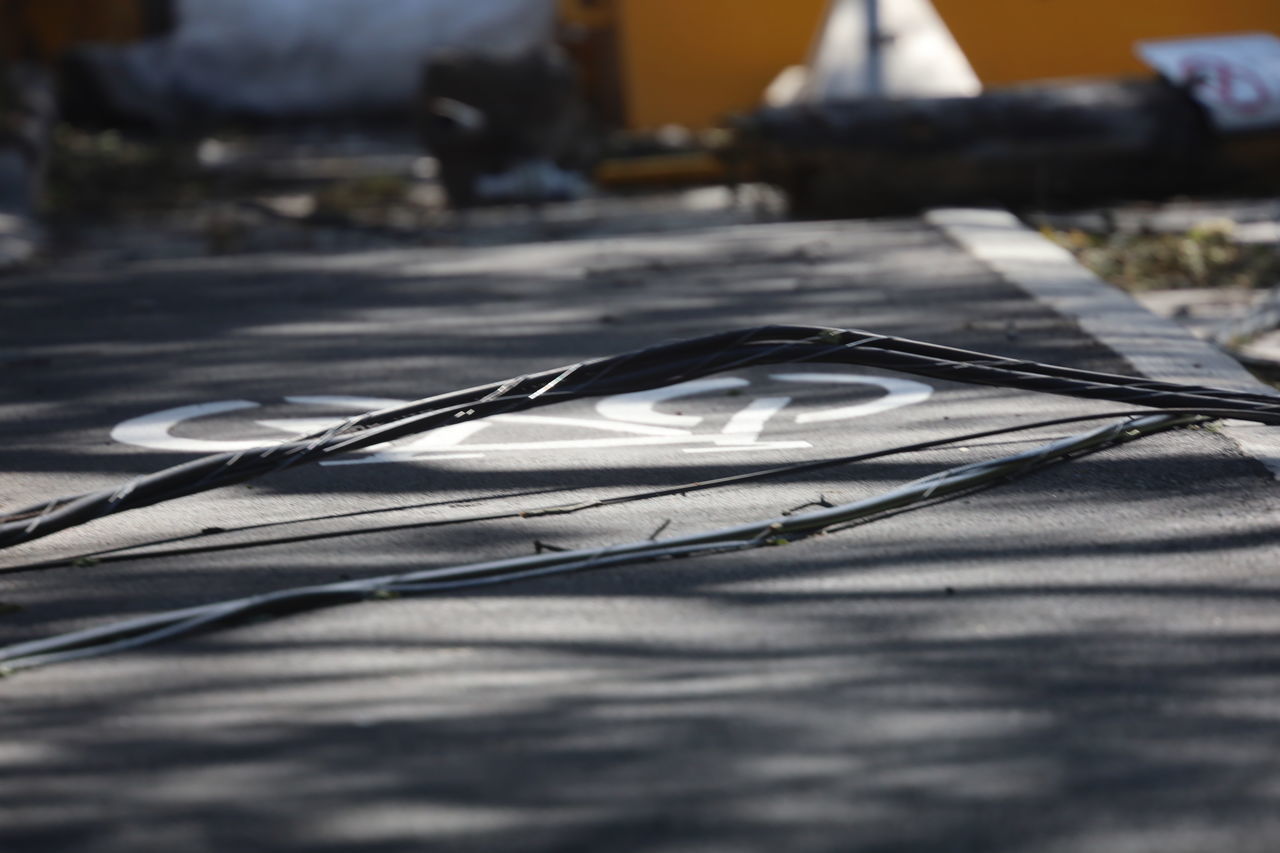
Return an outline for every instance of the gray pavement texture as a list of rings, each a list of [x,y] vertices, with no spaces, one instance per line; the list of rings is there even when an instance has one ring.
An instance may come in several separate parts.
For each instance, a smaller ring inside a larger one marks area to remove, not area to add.
[[[1204,429],[1155,437],[964,498],[786,547],[576,575],[467,593],[332,608],[0,680],[0,849],[7,851],[743,851],[1271,851],[1280,846],[1280,629],[1275,480],[1224,435]],[[1,280],[0,506],[91,488],[189,458],[189,452],[131,446],[110,438],[113,425],[173,407],[239,399],[244,408],[180,421],[169,435],[189,442],[264,439],[336,410],[284,397],[331,395],[407,399],[658,342],[771,321],[852,326],[1026,358],[1127,373],[1133,366],[923,220],[735,226],[671,234],[508,246],[146,262]],[[1109,409],[1109,405],[930,381],[930,400],[853,420],[797,419],[882,393],[829,366],[822,381],[795,382],[781,368],[734,373],[743,383],[666,401],[648,413],[695,420],[688,443],[636,443],[634,427],[602,428],[591,400],[538,412],[563,421],[509,422],[415,460],[312,468],[111,518],[0,554],[0,567],[220,527],[219,541],[257,542],[276,534],[432,520],[566,502],[1030,420]],[[1017,436],[771,482],[556,517],[513,519],[0,576],[0,643],[17,641],[121,617],[283,587],[532,553],[536,541],[577,548],[684,533],[773,514],[817,499],[854,500],[939,469],[1030,447],[1031,436]],[[754,401],[784,398],[753,446],[715,444]]]

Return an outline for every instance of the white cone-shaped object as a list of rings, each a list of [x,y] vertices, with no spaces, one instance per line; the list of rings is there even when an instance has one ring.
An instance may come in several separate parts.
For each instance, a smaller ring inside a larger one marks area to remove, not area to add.
[[[879,95],[893,97],[967,96],[981,92],[981,83],[949,29],[929,0],[832,0],[823,28],[810,55],[807,79],[795,98],[802,102],[841,100]],[[877,27],[880,37],[873,42],[870,37],[871,27]]]

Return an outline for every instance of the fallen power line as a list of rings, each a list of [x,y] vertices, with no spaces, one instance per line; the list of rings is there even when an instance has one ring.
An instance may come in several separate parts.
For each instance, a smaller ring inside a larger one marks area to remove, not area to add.
[[[107,515],[245,481],[277,471],[452,424],[590,396],[604,396],[654,388],[726,370],[765,364],[815,362],[875,367],[927,377],[1165,408],[1211,410],[1233,417],[1267,423],[1280,423],[1280,396],[1143,379],[1030,362],[856,330],[808,326],[770,325],[686,340],[444,394],[356,416],[326,430],[295,441],[250,450],[210,455],[128,481],[120,487],[53,499],[0,516],[0,549],[30,541]]]
[[[0,568],[0,576],[55,568],[88,566],[228,552],[406,530],[445,527],[486,522],[574,514],[590,510],[778,478],[1033,430],[1126,417],[1141,417],[1149,412],[1133,410],[1070,416],[977,431],[856,454],[810,460],[606,497],[531,506],[496,512],[465,514],[379,525],[338,527],[317,531],[235,541],[216,541],[219,537],[319,522],[336,521],[390,512],[400,513],[440,505],[434,504],[383,507],[310,517],[204,529],[198,532],[133,543],[57,558]],[[1212,410],[1174,410],[1164,412],[1218,418],[1232,413]],[[544,489],[500,498],[543,496],[560,493],[562,489]],[[488,496],[463,503],[483,503],[496,499]]]
[[[274,615],[372,599],[443,592],[608,567],[745,550],[780,545],[1013,478],[1072,457],[1206,420],[1193,414],[1155,414],[1130,419],[1058,440],[1018,454],[957,467],[914,481],[874,497],[806,513],[785,515],[686,536],[559,552],[296,588],[160,613],[0,648],[0,675],[124,651],[236,623],[252,616]]]

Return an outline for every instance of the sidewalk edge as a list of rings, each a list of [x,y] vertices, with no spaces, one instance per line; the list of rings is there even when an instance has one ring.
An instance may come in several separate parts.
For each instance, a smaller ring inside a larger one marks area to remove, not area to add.
[[[1071,253],[1040,235],[1004,209],[932,209],[923,218],[1003,278],[1062,315],[1075,320],[1082,330],[1130,362],[1137,371],[1153,379],[1223,386],[1245,390],[1276,392],[1257,380],[1229,356],[1197,338],[1172,321],[1154,315],[1117,288],[1111,287],[1078,263]],[[1280,431],[1271,426],[1228,420],[1221,430],[1243,453],[1258,460],[1280,481]]]

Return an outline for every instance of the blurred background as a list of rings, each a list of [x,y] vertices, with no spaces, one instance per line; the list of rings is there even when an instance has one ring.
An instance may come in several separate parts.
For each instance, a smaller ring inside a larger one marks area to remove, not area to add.
[[[319,0],[0,0],[0,268],[130,262],[140,259],[274,251],[348,251],[368,248],[538,240],[783,218],[905,215],[940,204],[1011,206],[1114,282],[1134,290],[1235,289],[1237,314],[1275,280],[1280,201],[1280,5],[1271,0],[1035,0]],[[1202,309],[1176,301],[1162,310],[1187,316]]]

